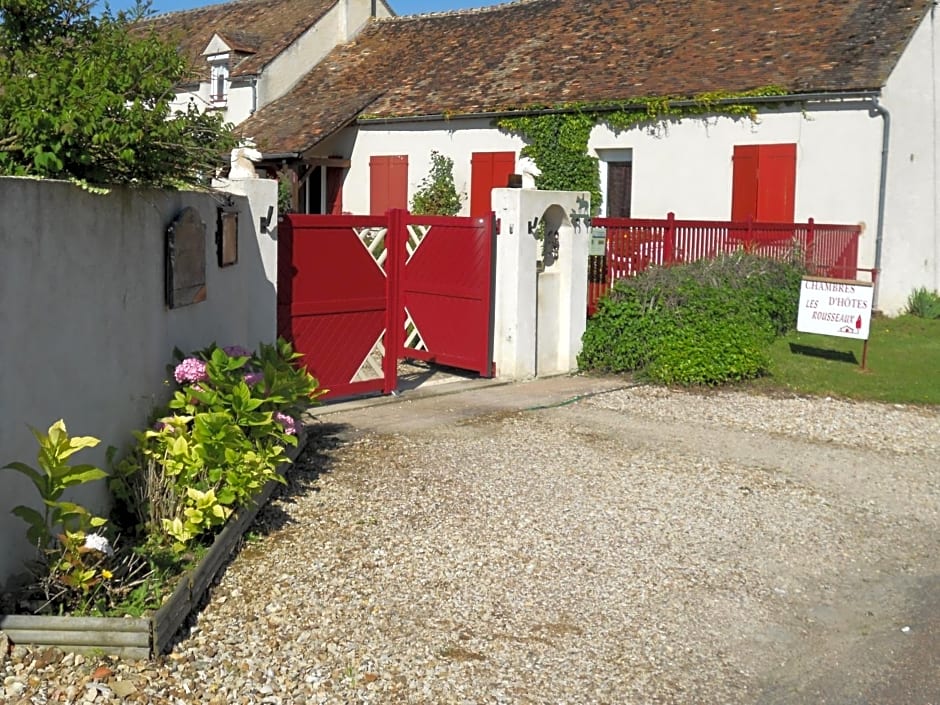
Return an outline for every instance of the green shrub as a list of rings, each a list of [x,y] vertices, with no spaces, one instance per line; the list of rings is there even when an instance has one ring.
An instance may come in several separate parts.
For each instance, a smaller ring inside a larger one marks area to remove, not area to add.
[[[418,215],[434,215],[453,216],[458,214],[461,208],[461,198],[456,189],[453,174],[453,160],[433,150],[431,156],[432,165],[429,173],[422,181],[413,197],[411,205],[411,213]]]
[[[644,372],[649,380],[665,384],[696,385],[716,385],[726,382],[756,378],[766,373],[769,367],[769,359],[765,351],[766,342],[751,326],[741,321],[731,320],[716,326],[694,325],[680,328],[663,340],[655,358]]]
[[[932,292],[923,287],[913,291],[908,298],[906,310],[905,312],[911,315],[928,319],[940,319],[940,295],[936,292]]]
[[[666,268],[655,268],[616,283],[607,297],[599,302],[598,311],[588,324],[579,361],[580,368],[612,372],[641,372],[653,380],[671,384],[713,384],[756,377],[768,369],[764,349],[775,336],[792,329],[796,321],[802,268],[797,264],[765,259],[744,253],[735,254]]]

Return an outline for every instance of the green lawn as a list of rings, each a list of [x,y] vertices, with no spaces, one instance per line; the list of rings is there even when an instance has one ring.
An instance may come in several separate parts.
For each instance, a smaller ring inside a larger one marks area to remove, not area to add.
[[[908,316],[895,318],[876,317],[872,319],[866,371],[861,370],[862,342],[848,339],[795,332],[777,340],[771,348],[771,375],[755,383],[755,387],[767,389],[782,388],[795,392],[891,402],[940,405],[940,321]]]

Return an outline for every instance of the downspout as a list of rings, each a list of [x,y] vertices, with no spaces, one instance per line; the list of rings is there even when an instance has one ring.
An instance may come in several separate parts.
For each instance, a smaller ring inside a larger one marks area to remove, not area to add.
[[[250,115],[252,115],[257,111],[258,105],[258,93],[257,89],[258,81],[258,76],[253,76],[251,81],[252,93],[252,105]]]
[[[882,267],[884,228],[886,201],[887,171],[888,165],[891,117],[889,111],[879,103],[877,95],[872,100],[872,106],[869,112],[871,117],[881,116],[883,120],[882,143],[876,231],[874,267],[880,275]],[[877,309],[880,287],[880,276],[875,281],[872,309]]]

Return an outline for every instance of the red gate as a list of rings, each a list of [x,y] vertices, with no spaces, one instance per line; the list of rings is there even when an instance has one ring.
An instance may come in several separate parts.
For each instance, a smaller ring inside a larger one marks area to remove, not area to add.
[[[328,398],[375,392],[392,393],[397,387],[397,361],[403,357],[419,359],[477,372],[484,377],[492,376],[493,291],[495,279],[495,231],[493,218],[462,218],[413,216],[399,209],[382,216],[334,216],[288,215],[279,226],[278,334],[292,341],[310,371],[329,392]]]

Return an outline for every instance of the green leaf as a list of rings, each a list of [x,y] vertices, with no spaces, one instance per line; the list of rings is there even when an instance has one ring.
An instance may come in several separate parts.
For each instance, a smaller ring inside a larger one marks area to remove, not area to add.
[[[82,516],[87,516],[91,513],[84,507],[76,503],[65,501],[52,501],[46,500],[45,504],[57,510],[59,514],[60,519]]]
[[[59,479],[63,487],[68,487],[108,477],[106,472],[96,467],[89,465],[79,465],[70,467],[67,473],[63,474]]]
[[[178,436],[173,441],[169,449],[170,453],[175,456],[178,457],[187,455],[189,449],[189,445],[186,437],[182,436]]]
[[[45,526],[45,519],[43,515],[33,508],[23,505],[19,505],[12,510],[13,514],[22,519],[32,526]]]
[[[42,492],[46,484],[47,480],[46,476],[42,475],[32,467],[20,462],[12,462],[3,467],[19,472],[29,478],[38,489]]]

